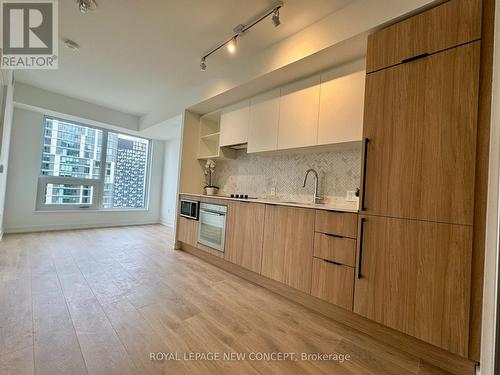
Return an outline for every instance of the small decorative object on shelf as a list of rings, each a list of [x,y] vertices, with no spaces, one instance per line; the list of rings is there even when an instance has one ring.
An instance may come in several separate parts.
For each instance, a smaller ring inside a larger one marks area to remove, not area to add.
[[[219,187],[212,185],[212,181],[213,175],[215,172],[215,163],[211,158],[206,161],[204,173],[205,175],[205,181],[207,185],[204,188],[206,196],[207,195],[216,195],[218,191]]]

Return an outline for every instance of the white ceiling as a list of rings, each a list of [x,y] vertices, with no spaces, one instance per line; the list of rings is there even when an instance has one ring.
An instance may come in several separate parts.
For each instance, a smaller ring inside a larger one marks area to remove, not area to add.
[[[200,86],[211,77],[218,75],[254,54],[286,38],[347,5],[352,0],[286,0],[281,12],[282,24],[277,28],[272,27],[270,19],[263,21],[240,40],[237,54],[229,56],[225,49],[208,59],[208,72],[201,72],[199,68],[200,57],[206,51],[230,35],[234,26],[248,21],[272,4],[272,0],[111,0],[98,0],[99,6],[97,11],[84,15],[79,12],[73,0],[59,1],[59,37],[74,39],[81,47],[77,53],[60,46],[59,70],[54,71],[28,70],[16,72],[16,79],[20,82],[138,116],[145,115],[168,101],[173,100],[183,92]]]

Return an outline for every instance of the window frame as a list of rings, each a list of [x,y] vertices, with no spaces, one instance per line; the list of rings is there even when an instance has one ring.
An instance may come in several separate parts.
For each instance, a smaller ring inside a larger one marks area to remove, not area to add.
[[[43,120],[43,127],[41,143],[42,147],[40,152],[39,173],[37,184],[36,207],[36,211],[69,211],[73,210],[82,211],[144,211],[149,210],[150,182],[151,178],[151,168],[153,148],[153,143],[151,139],[116,130],[112,130],[75,121],[48,115],[44,115]],[[41,175],[42,171],[43,156],[44,152],[43,147],[45,140],[45,126],[47,120],[55,120],[102,131],[102,141],[100,157],[101,163],[99,174],[99,178],[85,178]],[[142,139],[148,141],[148,150],[146,158],[147,162],[146,165],[144,189],[144,207],[115,207],[107,208],[103,207],[107,155],[108,137],[109,133],[114,133]],[[45,198],[46,186],[49,184],[89,185],[93,187],[92,204],[45,204]]]

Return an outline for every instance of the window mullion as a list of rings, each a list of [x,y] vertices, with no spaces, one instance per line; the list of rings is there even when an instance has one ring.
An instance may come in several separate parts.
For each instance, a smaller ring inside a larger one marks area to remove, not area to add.
[[[100,179],[99,177],[100,184],[98,197],[99,201],[99,208],[103,208],[104,202],[105,179],[106,172],[107,158],[107,152],[108,134],[108,130],[103,129],[103,137],[101,151],[101,158]]]

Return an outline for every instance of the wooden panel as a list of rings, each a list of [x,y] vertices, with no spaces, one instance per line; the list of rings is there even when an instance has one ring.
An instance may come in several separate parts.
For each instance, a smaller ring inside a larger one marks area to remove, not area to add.
[[[336,69],[330,73],[321,74],[321,82],[318,134],[318,144],[329,144],[358,141],[362,140],[365,78],[366,75],[364,70],[343,74]]]
[[[184,243],[188,244],[192,246],[197,246],[198,228],[198,221],[188,219],[183,217],[179,217],[178,221],[177,232],[177,240]]]
[[[378,215],[471,225],[473,220],[473,209],[479,62],[480,42],[475,42],[421,59],[367,75],[364,126],[364,135],[369,141],[365,161],[366,167],[361,200],[364,204],[364,212]]]
[[[264,228],[265,205],[256,203],[238,202],[231,202],[228,207],[225,250],[224,258],[231,262],[258,273],[261,271],[262,249],[263,244]]]
[[[314,256],[323,259],[328,260],[353,267],[355,266],[356,248],[356,240],[348,238],[338,237],[320,233],[315,233],[314,248]]]
[[[459,356],[440,348],[370,320],[362,316],[330,303],[271,279],[242,268],[221,258],[214,257],[186,244],[185,251],[197,256],[214,265],[263,287],[319,313],[369,336],[388,345],[387,352],[393,353],[399,349],[413,356],[425,358],[426,362],[430,363],[454,374],[475,375],[475,362]],[[362,336],[356,334],[355,339],[358,344],[362,340]],[[370,346],[375,342],[369,340]]]
[[[222,111],[220,123],[220,146],[226,146],[246,143],[248,139],[249,104],[249,100],[245,100],[226,108]]]
[[[356,238],[357,234],[357,214],[336,212],[321,210],[316,210],[315,225],[315,231],[324,233],[353,238]]]
[[[267,205],[265,215],[262,269],[262,275],[281,282],[308,293],[310,292],[313,247],[314,237],[314,210],[288,207]]]
[[[473,245],[472,268],[470,337],[469,342],[469,358],[479,361],[480,357],[482,314],[483,292],[484,262],[486,219],[489,154],[491,110],[492,79],[493,71],[493,56],[495,13],[495,0],[483,0],[481,52],[481,60],[478,127],[477,140],[474,210]]]
[[[320,81],[320,76],[317,75],[291,84],[282,88],[281,93],[279,117],[278,149],[285,149],[312,146],[317,144],[318,119],[319,107]]]
[[[321,259],[313,258],[313,266],[312,277],[311,294],[316,297],[346,309],[352,311],[353,305],[354,275],[354,268],[337,264],[329,263]]]
[[[278,128],[279,120],[280,98],[280,89],[276,89],[251,99],[249,127],[248,134],[248,142],[247,153],[261,152],[268,151],[273,151],[277,149],[278,141]]]
[[[433,53],[479,39],[481,35],[481,0],[451,0],[441,5],[403,21],[381,30],[369,36],[367,54],[367,71],[371,72],[400,63],[406,59],[426,53]]]
[[[361,260],[361,278],[356,279],[355,287],[354,312],[380,323],[462,356],[467,356],[468,341],[470,288],[470,274],[472,230],[470,226],[444,224],[401,219],[365,216],[361,235],[363,239],[358,256]]]

